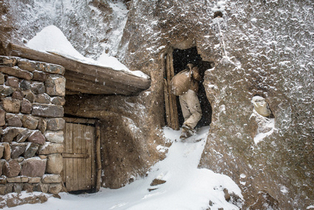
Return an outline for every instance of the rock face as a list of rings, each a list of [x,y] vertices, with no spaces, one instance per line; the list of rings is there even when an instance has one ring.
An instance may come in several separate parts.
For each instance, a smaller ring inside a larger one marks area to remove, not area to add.
[[[313,100],[314,91],[313,60],[313,13],[314,3],[310,1],[238,1],[234,0],[218,1],[182,1],[178,0],[156,1],[136,0],[129,4],[128,20],[125,25],[121,42],[116,45],[109,37],[118,28],[106,28],[109,22],[114,23],[113,18],[115,14],[112,3],[103,3],[96,1],[73,3],[73,10],[65,11],[62,21],[54,16],[55,12],[49,12],[49,18],[43,18],[45,10],[41,3],[31,5],[35,12],[29,16],[37,17],[41,28],[53,23],[61,28],[75,47],[85,55],[98,56],[104,48],[109,54],[115,55],[131,69],[139,69],[151,76],[151,88],[136,96],[129,97],[115,96],[66,96],[67,101],[65,113],[83,117],[97,117],[103,122],[102,163],[104,175],[103,180],[107,187],[118,188],[129,182],[131,176],[135,174],[144,175],[149,166],[164,156],[155,150],[157,144],[163,144],[163,139],[159,136],[161,127],[165,125],[164,97],[165,57],[179,50],[195,49],[201,60],[196,63],[213,62],[215,67],[204,72],[204,84],[206,95],[212,110],[210,133],[200,162],[200,166],[228,175],[241,187],[245,202],[243,208],[259,209],[263,206],[269,206],[274,209],[306,209],[314,199],[313,184],[313,127],[314,117]],[[32,112],[40,117],[48,117],[57,112],[62,118],[63,110],[59,106],[63,102],[57,102],[52,105],[32,106]],[[27,40],[33,35],[36,24],[26,27],[21,22],[33,22],[21,15],[16,17],[17,31],[11,34],[13,40],[23,33]],[[254,108],[251,102],[254,96],[264,97],[273,115],[261,116],[254,112]],[[3,3],[2,13],[10,13],[10,7],[18,15],[26,3],[18,1],[11,4]],[[11,97],[5,101],[4,111],[16,112],[19,104]],[[59,151],[60,144],[51,143],[40,148],[41,154]],[[91,33],[86,29],[86,25],[99,25],[95,18],[104,21]],[[20,81],[20,88],[26,92],[32,88],[26,81]],[[0,88],[3,95],[10,96],[13,90],[4,86]],[[64,96],[56,89],[50,89],[52,96]],[[20,77],[24,78],[32,76],[22,71],[17,71]],[[125,23],[125,16],[119,24],[111,24],[119,27]],[[29,94],[26,99],[33,102],[34,98]],[[7,24],[6,30],[10,31],[13,27]],[[93,38],[91,34],[102,34]],[[94,44],[103,48],[93,48]],[[56,11],[64,7],[55,7]],[[274,125],[268,124],[271,120]]]
[[[292,1],[288,3],[276,2],[252,2],[226,1],[222,4],[206,1],[194,1],[187,3],[173,0],[161,2],[136,1],[131,8],[122,41],[124,60],[131,68],[147,71],[152,77],[151,95],[145,99],[162,103],[162,97],[156,93],[163,87],[160,83],[163,77],[163,57],[171,48],[186,49],[195,46],[203,61],[215,61],[215,68],[205,72],[204,83],[208,99],[212,107],[212,120],[209,137],[199,167],[205,167],[230,176],[241,187],[245,200],[244,208],[252,206],[255,202],[266,203],[274,208],[284,209],[295,208],[305,208],[310,205],[314,196],[312,188],[313,182],[313,167],[311,163],[313,147],[313,80],[311,54],[314,43],[312,39],[313,28],[310,22],[314,15],[306,16],[308,11],[312,11],[313,1]],[[258,127],[250,118],[253,112],[252,98],[257,95],[265,98],[274,116],[274,130],[256,144],[254,140]],[[266,193],[268,199],[260,199],[259,191]],[[296,43],[302,43],[309,46],[308,51]],[[221,17],[214,18],[219,11]],[[297,34],[292,38],[288,33]],[[286,23],[284,19],[291,20]]]
[[[147,147],[150,154],[154,151],[148,145],[157,134],[156,129],[164,126],[163,95],[163,79],[165,75],[164,57],[176,49],[183,50],[195,47],[202,60],[215,63],[215,67],[204,73],[204,85],[207,97],[212,108],[212,120],[209,137],[199,167],[205,167],[230,176],[241,188],[245,199],[244,208],[259,208],[264,205],[282,209],[297,208],[307,208],[314,196],[312,187],[313,167],[311,163],[313,147],[313,81],[311,56],[313,43],[311,36],[314,30],[311,23],[313,16],[305,16],[314,7],[311,1],[291,1],[287,4],[276,2],[253,2],[226,1],[219,4],[215,1],[194,1],[186,3],[181,1],[170,0],[168,1],[133,1],[131,5],[118,56],[132,69],[140,69],[151,76],[152,84],[150,89],[137,97],[125,98],[121,97],[87,97],[78,101],[76,97],[68,97],[66,101],[72,101],[66,112],[78,115],[101,115],[108,124],[106,133],[112,141],[103,145],[105,175],[104,179],[109,187],[118,187],[129,181],[125,172],[140,173],[137,169],[141,164],[146,165],[133,157],[128,151],[138,152],[143,160],[155,161],[154,156],[149,157],[139,148]],[[255,95],[265,98],[273,115],[270,119],[255,114],[251,100]],[[128,130],[128,124],[121,123],[129,120],[134,122],[143,133],[150,132],[151,136],[145,136],[146,142],[137,139],[145,137]],[[135,108],[125,105],[130,101],[142,108]],[[303,47],[295,43],[302,43],[310,46],[305,53]],[[96,101],[102,101],[103,109],[96,105]],[[93,113],[83,114],[83,110],[94,110]],[[116,182],[113,177],[120,177],[122,182]],[[264,125],[273,120],[273,127]],[[128,164],[136,165],[133,169],[128,168]],[[289,35],[290,31],[296,34],[293,38]],[[80,104],[81,108],[74,108],[74,104]],[[140,110],[141,120],[136,116]],[[124,137],[130,140],[123,143]],[[112,160],[115,156],[119,161]],[[301,29],[301,24],[306,29]],[[118,154],[124,154],[123,158]]]
[[[127,19],[127,5],[129,0],[117,1],[98,1],[91,0],[74,2],[70,0],[56,0],[51,2],[44,1],[34,2],[5,1],[0,3],[2,10],[0,14],[4,14],[9,18],[0,19],[3,24],[4,31],[13,32],[5,34],[3,40],[11,39],[15,42],[26,42],[36,35],[37,32],[49,25],[54,25],[60,28],[77,50],[86,56],[97,58],[101,52],[105,51],[113,55],[117,53],[119,42],[122,36],[122,32]],[[25,7],[31,7],[31,11],[25,12]],[[63,14],[62,17],[58,14]],[[93,44],[98,43],[97,46]],[[17,28],[19,30],[13,30]]]

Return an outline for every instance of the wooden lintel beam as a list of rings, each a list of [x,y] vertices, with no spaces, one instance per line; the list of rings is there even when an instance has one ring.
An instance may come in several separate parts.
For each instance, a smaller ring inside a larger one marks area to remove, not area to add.
[[[132,86],[119,83],[115,83],[109,80],[104,80],[104,79],[100,77],[95,81],[95,77],[88,75],[70,71],[66,71],[65,76],[67,80],[68,81],[72,81],[71,80],[81,84],[86,84],[87,88],[94,87],[99,90],[103,90],[104,92],[108,92],[118,94],[124,94],[126,93],[131,94],[136,92],[140,92],[141,90],[140,88]],[[69,85],[71,84],[66,84],[66,88],[70,90],[74,88],[73,87]]]
[[[112,94],[131,95],[132,95],[132,92],[125,90],[122,89],[118,91],[117,90],[113,91],[112,92],[110,88],[104,88],[103,86],[91,85],[88,83],[84,83],[83,81],[67,80],[67,86],[66,84],[67,89],[72,91],[73,92],[79,92],[89,94],[101,94],[105,95]],[[68,88],[69,86],[70,88],[70,89]]]

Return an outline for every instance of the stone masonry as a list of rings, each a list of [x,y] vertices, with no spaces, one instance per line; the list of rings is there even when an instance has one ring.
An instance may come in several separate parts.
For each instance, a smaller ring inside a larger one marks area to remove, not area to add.
[[[65,79],[64,75],[65,69],[61,66],[53,64],[29,60],[17,57],[0,56],[0,147],[0,194],[2,195],[13,192],[19,193],[23,190],[30,191],[43,191],[41,192],[56,194],[60,192],[62,188],[62,183],[61,172],[63,168],[63,163],[61,154],[63,150],[63,130],[65,123],[63,118],[64,113]]]

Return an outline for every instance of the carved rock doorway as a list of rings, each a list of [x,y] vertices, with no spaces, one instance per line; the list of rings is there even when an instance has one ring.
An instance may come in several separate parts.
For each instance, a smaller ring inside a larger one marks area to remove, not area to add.
[[[202,110],[202,117],[196,127],[208,126],[211,122],[212,110],[211,106],[206,96],[205,87],[204,89],[203,83],[204,75],[206,70],[212,68],[213,64],[207,61],[203,61],[201,57],[198,53],[196,47],[186,49],[182,50],[178,49],[171,49],[165,56],[165,78],[164,82],[165,112],[165,119],[166,125],[170,127],[175,130],[179,130],[182,125],[184,121],[179,101],[179,97],[175,96],[170,93],[170,82],[173,76],[180,72],[181,70],[185,69],[187,64],[191,62],[194,66],[198,66],[202,81],[200,81],[198,95],[200,102]]]

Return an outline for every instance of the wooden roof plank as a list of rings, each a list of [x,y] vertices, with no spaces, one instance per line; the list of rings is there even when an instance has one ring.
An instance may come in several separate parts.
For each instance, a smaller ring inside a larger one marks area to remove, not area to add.
[[[100,77],[97,78],[95,82],[95,77],[94,77],[90,75],[78,73],[79,72],[66,71],[65,76],[67,79],[67,81],[73,80],[74,81],[80,82],[80,81],[85,84],[86,83],[87,84],[88,83],[93,86],[97,86],[98,88],[106,90],[107,88],[108,90],[106,91],[117,92],[121,93],[121,90],[126,90],[131,93],[134,92],[138,92],[142,90],[140,88],[124,84],[118,84],[109,80],[105,80],[104,78]],[[68,87],[66,88],[70,88],[72,87]]]
[[[17,56],[33,60],[57,64],[63,66],[66,70],[65,76],[68,81],[73,81],[66,83],[66,89],[75,92],[77,91],[77,87],[82,87],[82,84],[86,86],[86,89],[84,93],[95,94],[114,94],[133,95],[138,93],[149,88],[151,83],[150,79],[145,78],[134,75],[123,71],[115,70],[111,68],[90,64],[83,63],[79,61],[68,58],[62,56],[38,51],[21,46],[11,43],[8,46],[7,53],[8,55]],[[98,89],[102,88],[102,91],[94,91],[93,86],[97,86]],[[75,73],[77,73],[76,76],[81,77],[74,81],[72,78],[74,77]],[[78,83],[76,87],[72,87],[75,82]],[[103,88],[99,87],[103,85]]]
[[[71,80],[67,80],[68,86],[71,86],[71,89],[69,90],[74,91],[89,94],[99,94],[108,95],[112,94],[112,90],[108,88],[106,89],[103,88],[96,85],[91,86],[87,86],[89,85],[89,83],[85,83],[82,81],[76,82],[78,81]],[[115,94],[127,95],[131,95],[132,93],[132,92],[124,90],[120,90]]]

